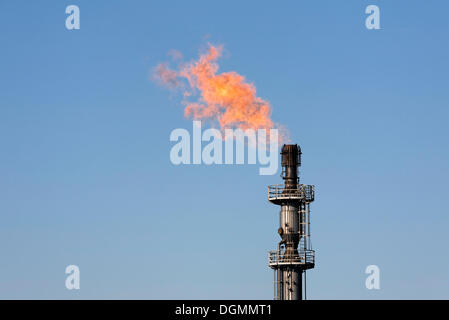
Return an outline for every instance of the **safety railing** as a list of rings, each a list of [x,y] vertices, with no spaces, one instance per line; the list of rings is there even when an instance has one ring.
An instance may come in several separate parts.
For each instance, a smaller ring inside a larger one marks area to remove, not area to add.
[[[269,266],[284,265],[306,265],[312,266],[315,262],[315,250],[302,250],[294,254],[286,254],[282,252],[278,251],[269,251],[268,256],[268,260]]]
[[[306,185],[300,184],[295,188],[285,188],[285,184],[280,184],[276,185],[272,185],[268,186],[268,201],[287,199],[295,199],[302,200],[306,202],[313,202],[315,194],[314,187],[313,185]]]

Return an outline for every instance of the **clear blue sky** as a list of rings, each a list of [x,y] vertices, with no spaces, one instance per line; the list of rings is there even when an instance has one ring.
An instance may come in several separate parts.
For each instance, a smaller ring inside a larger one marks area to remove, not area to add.
[[[317,267],[308,273],[308,297],[314,299],[334,299],[449,298],[448,210],[449,152],[448,144],[449,92],[449,3],[445,1],[381,1],[375,0],[289,1],[281,3],[270,1],[23,1],[1,0],[0,11],[0,298],[228,298],[271,299],[273,295],[273,273],[267,266],[267,252],[277,246],[278,208],[266,201],[266,185],[280,182],[279,176],[259,176],[257,165],[227,166],[174,166],[169,162],[170,132],[176,128],[191,128],[192,122],[184,118],[180,100],[150,80],[151,70],[157,64],[168,59],[167,52],[173,48],[182,52],[187,60],[198,58],[198,50],[208,42],[225,45],[226,54],[220,61],[220,71],[237,71],[257,86],[258,95],[273,104],[273,120],[289,127],[293,141],[301,145],[303,152],[302,182],[317,185],[317,200],[312,206],[312,240],[317,253]],[[377,264],[381,272],[381,290],[371,292],[364,287],[366,265]],[[380,5],[382,30],[366,30],[364,9],[370,4]],[[81,271],[81,290],[69,291],[64,287],[66,265],[77,264]],[[66,5],[78,4],[81,11],[81,30],[65,30]]]

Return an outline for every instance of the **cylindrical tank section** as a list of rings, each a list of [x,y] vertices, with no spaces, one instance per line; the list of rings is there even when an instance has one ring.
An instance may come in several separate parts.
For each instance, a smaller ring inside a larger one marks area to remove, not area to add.
[[[281,206],[280,217],[280,227],[278,231],[281,237],[280,246],[284,246],[284,258],[291,257],[298,253],[297,250],[300,239],[300,217],[298,213],[299,209],[298,206],[294,205],[287,204]]]
[[[286,267],[281,269],[276,270],[275,274],[277,278],[275,280],[277,284],[275,300],[302,300],[302,271],[298,270],[293,267]]]

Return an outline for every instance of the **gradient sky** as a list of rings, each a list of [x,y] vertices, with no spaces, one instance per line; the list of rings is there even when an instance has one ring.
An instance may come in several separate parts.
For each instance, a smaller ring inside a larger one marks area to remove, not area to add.
[[[191,130],[192,122],[184,117],[180,99],[150,80],[153,67],[169,58],[166,53],[175,48],[188,60],[195,59],[207,43],[224,44],[225,54],[220,60],[220,71],[236,71],[256,85],[258,95],[273,105],[272,119],[289,127],[293,142],[300,144],[303,152],[302,183],[317,185],[316,202],[312,204],[312,241],[317,257],[316,268],[306,274],[309,299],[388,299],[449,298],[449,215],[447,202],[449,174],[448,122],[449,114],[449,3],[445,1],[320,0],[275,2],[271,1],[25,1],[1,0],[0,11],[0,298],[76,299],[111,298],[273,299],[273,271],[267,267],[267,251],[276,248],[279,208],[266,201],[266,184],[282,183],[278,175],[258,176],[258,165],[173,166],[169,160],[170,132],[177,127]],[[81,11],[81,30],[69,31],[65,28],[65,6],[76,3]],[[81,290],[65,289],[65,267],[71,263],[81,267]],[[365,7],[376,3],[381,9],[381,30],[365,29]],[[381,270],[380,291],[365,289],[365,267],[376,263]]]

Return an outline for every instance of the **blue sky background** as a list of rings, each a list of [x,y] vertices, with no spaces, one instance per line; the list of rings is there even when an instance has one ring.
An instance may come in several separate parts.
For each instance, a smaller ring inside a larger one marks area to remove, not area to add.
[[[169,160],[169,133],[176,128],[191,128],[192,122],[184,118],[180,99],[149,80],[153,66],[168,59],[167,52],[173,48],[182,52],[187,60],[196,59],[207,41],[225,46],[225,55],[220,61],[220,71],[237,71],[257,86],[258,95],[273,104],[273,120],[289,127],[293,141],[301,145],[303,152],[302,183],[317,185],[316,201],[312,206],[312,241],[317,253],[317,267],[307,274],[308,297],[312,299],[449,299],[448,209],[449,153],[448,143],[449,89],[449,2],[442,1],[346,1],[155,1],[14,1],[0,0],[0,298],[87,298],[180,298],[273,299],[273,274],[267,265],[267,252],[277,246],[278,208],[266,201],[266,185],[282,182],[278,176],[258,176],[258,165],[210,166],[173,166]],[[364,268],[372,263],[381,267],[381,291],[366,290]],[[76,3],[81,11],[81,30],[69,31],[65,28],[65,6]],[[65,267],[71,263],[81,267],[81,289],[70,291],[65,288]],[[380,5],[382,30],[365,29],[365,7],[370,4]]]

